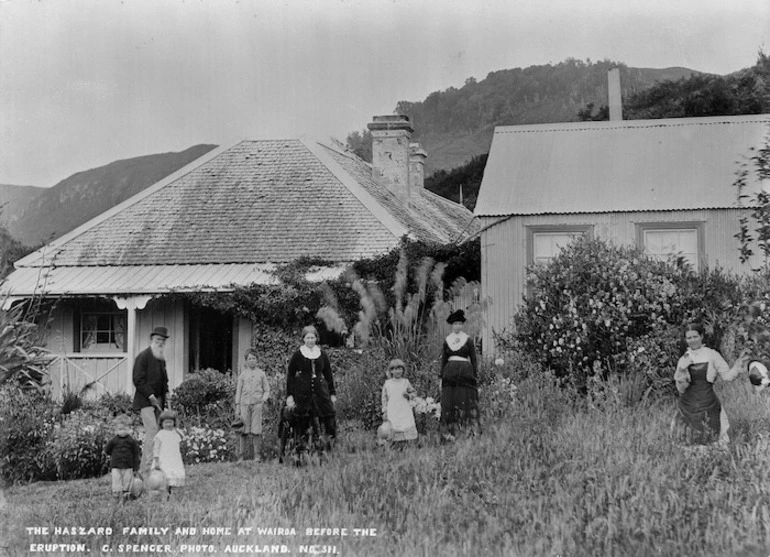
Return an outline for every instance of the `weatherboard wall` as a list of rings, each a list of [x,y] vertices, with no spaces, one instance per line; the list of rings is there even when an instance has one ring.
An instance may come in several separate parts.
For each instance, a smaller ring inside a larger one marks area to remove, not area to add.
[[[103,352],[79,352],[75,350],[76,338],[77,298],[59,302],[53,311],[46,335],[45,346],[53,358],[50,370],[53,395],[58,397],[66,390],[78,392],[89,382],[97,381],[88,394],[98,396],[104,393],[134,392],[131,374],[135,354],[117,351]],[[166,344],[167,369],[170,389],[179,385],[189,371],[189,338],[185,308],[183,302],[166,300],[150,300],[145,308],[137,311],[136,328],[137,353],[149,346],[150,334],[155,327],[162,326],[167,328],[170,336]]]

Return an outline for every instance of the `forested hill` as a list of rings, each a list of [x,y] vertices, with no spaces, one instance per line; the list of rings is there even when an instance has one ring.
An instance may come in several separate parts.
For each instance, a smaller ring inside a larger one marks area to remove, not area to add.
[[[9,222],[8,228],[13,236],[30,246],[49,241],[77,227],[195,160],[212,149],[216,145],[196,145],[183,151],[150,155],[115,161],[102,167],[76,173],[50,188],[44,190],[31,201],[17,217]]]
[[[607,71],[613,67],[620,68],[623,103],[623,118],[628,119],[651,119],[761,113],[770,112],[770,58],[760,52],[755,65],[724,76],[700,73],[684,68],[653,69],[633,68],[607,61],[593,63],[570,59],[557,65],[534,66],[490,73],[481,83],[469,78],[463,87],[433,93],[421,102],[400,101],[395,111],[410,116],[415,128],[415,137],[428,152],[426,187],[455,201],[459,200],[460,185],[463,190],[463,204],[473,210],[494,128],[498,125],[545,123],[563,121],[608,119],[607,100]],[[348,143],[357,153],[371,141],[367,134],[353,133],[348,138]]]
[[[488,153],[494,126],[572,121],[578,120],[578,113],[589,103],[599,106],[607,104],[607,71],[614,67],[620,68],[622,93],[624,97],[648,88],[658,81],[675,80],[698,73],[686,68],[649,69],[643,68],[630,68],[624,64],[607,60],[596,62],[569,59],[560,63],[502,70],[489,73],[484,80],[467,79],[464,86],[431,93],[423,102],[399,101],[395,111],[409,116],[415,129],[414,137],[427,150],[426,174],[458,167],[478,155]]]

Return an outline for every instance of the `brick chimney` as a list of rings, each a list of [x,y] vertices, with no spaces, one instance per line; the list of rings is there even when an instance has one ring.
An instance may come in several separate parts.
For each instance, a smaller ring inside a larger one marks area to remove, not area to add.
[[[372,135],[372,154],[373,178],[379,183],[385,186],[407,206],[409,202],[410,186],[410,140],[413,129],[407,116],[401,115],[386,115],[382,116],[374,116],[372,122],[367,125]]]
[[[623,120],[622,111],[622,103],[620,79],[620,73],[619,68],[613,68],[608,71],[608,94],[609,116],[609,121],[619,121]]]
[[[426,151],[422,149],[420,143],[410,143],[409,148],[409,165],[410,183],[412,188],[424,188],[424,164],[427,157]]]

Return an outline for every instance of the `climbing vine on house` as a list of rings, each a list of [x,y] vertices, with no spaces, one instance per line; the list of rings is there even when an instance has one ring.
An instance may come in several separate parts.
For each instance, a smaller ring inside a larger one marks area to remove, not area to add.
[[[388,304],[393,305],[395,272],[402,250],[410,264],[409,277],[416,277],[415,269],[427,256],[445,265],[444,284],[451,285],[457,278],[462,277],[469,281],[478,281],[480,277],[480,255],[478,239],[458,245],[440,245],[411,240],[405,237],[398,247],[381,256],[359,260],[351,265],[349,270],[337,279],[320,283],[308,281],[305,277],[315,267],[335,266],[334,262],[317,258],[303,257],[277,268],[274,273],[279,283],[270,285],[236,286],[232,292],[213,292],[171,293],[167,297],[184,300],[196,307],[203,307],[249,319],[269,337],[271,331],[278,330],[293,334],[303,326],[316,321],[316,313],[324,305],[333,306],[347,322],[354,322],[359,309],[360,299],[351,286],[355,278],[377,283]]]

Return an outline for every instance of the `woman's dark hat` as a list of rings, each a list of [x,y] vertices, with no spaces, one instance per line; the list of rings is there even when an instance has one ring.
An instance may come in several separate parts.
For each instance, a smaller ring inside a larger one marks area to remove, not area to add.
[[[155,327],[150,335],[150,337],[155,336],[159,336],[164,338],[165,339],[169,338],[168,332],[166,327]]]
[[[465,315],[463,310],[457,310],[450,314],[447,318],[447,323],[451,324],[456,322],[460,322],[464,323],[466,320]]]

